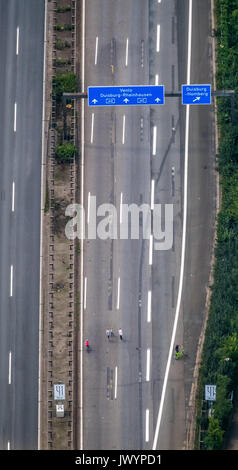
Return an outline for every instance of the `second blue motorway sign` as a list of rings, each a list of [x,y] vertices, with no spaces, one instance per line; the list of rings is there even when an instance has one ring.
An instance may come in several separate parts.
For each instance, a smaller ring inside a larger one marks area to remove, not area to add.
[[[98,87],[92,86],[88,87],[88,106],[114,106],[147,105],[164,105],[164,86],[160,85],[156,86],[112,86]]]
[[[194,84],[190,85],[182,85],[182,104],[186,105],[187,104],[195,105],[200,104],[211,104],[211,85],[209,84]]]

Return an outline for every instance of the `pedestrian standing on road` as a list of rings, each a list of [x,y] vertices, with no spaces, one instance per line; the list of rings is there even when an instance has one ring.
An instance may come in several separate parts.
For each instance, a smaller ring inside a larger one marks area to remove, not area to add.
[[[121,328],[118,330],[121,341],[123,338],[123,333]]]
[[[110,337],[110,330],[108,329],[106,329],[106,335],[109,340]]]
[[[110,336],[113,337],[114,335],[113,329],[111,327],[110,332]]]

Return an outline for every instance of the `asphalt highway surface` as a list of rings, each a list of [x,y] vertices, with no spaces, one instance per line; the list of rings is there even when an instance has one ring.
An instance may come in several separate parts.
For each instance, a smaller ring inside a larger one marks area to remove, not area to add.
[[[176,342],[184,345],[188,354],[185,361],[168,361],[175,320],[179,285],[182,247],[186,119],[186,112],[179,97],[167,98],[164,106],[111,107],[99,108],[85,105],[84,184],[84,198],[87,223],[93,223],[95,208],[101,207],[101,216],[105,215],[101,205],[110,203],[116,208],[118,217],[118,232],[114,239],[86,239],[84,243],[84,335],[92,344],[91,354],[84,354],[83,397],[83,449],[150,449],[154,446],[161,449],[183,449],[186,443],[186,408],[189,401],[197,346],[203,320],[205,300],[205,287],[208,280],[215,206],[214,148],[213,135],[213,107],[206,106],[191,110],[188,131],[188,194],[185,259],[181,305],[174,338]],[[190,83],[211,83],[211,71],[209,42],[210,18],[209,1],[204,1],[202,7],[196,1],[189,21],[189,1],[105,0],[87,0],[85,15],[85,86],[164,84],[166,92],[178,92],[187,78],[189,32],[192,45]],[[139,240],[121,240],[119,234],[122,217],[122,204],[147,204],[153,209],[154,203],[161,204],[163,213],[165,204],[173,204],[173,242],[169,249],[155,250],[153,236],[143,240],[141,219]],[[158,436],[154,442],[163,388],[165,392]],[[111,327],[115,335],[108,339],[105,332]],[[123,340],[119,339],[118,328],[123,329]],[[99,216],[96,223],[103,222]]]
[[[1,194],[0,207],[1,226],[0,235],[0,258],[1,262],[0,289],[0,388],[1,393],[0,408],[0,449],[37,449],[38,375],[38,367],[39,291],[40,219],[41,138],[43,62],[44,0],[0,0],[0,90],[1,112],[0,132],[1,152],[0,189]]]
[[[208,283],[215,215],[215,158],[213,105],[185,108],[178,97],[167,97],[163,106],[89,107],[85,101],[84,123],[84,203],[87,225],[91,227],[91,237],[86,237],[83,247],[83,339],[88,338],[92,349],[88,354],[83,347],[83,405],[82,440],[84,449],[182,449],[186,447],[187,413],[193,381],[193,374],[199,337],[203,323],[206,289]],[[0,190],[0,213],[1,217],[0,246],[1,273],[0,282],[0,449],[37,449],[39,289],[41,148],[44,11],[44,0],[0,0],[0,53],[0,92],[2,109],[0,127],[1,155]],[[128,85],[165,85],[165,92],[176,93],[187,80],[191,83],[212,83],[210,0],[86,0],[85,21],[85,86]],[[149,226],[149,237],[142,237],[144,219],[141,213],[138,225],[140,237],[136,239],[120,239],[120,229],[123,224],[123,204],[147,205],[153,213],[155,204],[161,204],[163,229],[165,225],[165,204],[173,205],[172,243],[166,248],[157,250],[153,224]],[[112,237],[94,237],[95,210],[99,209],[96,226],[104,235],[112,219],[105,222],[109,203],[117,212],[117,233]],[[187,356],[181,361],[174,361],[171,351],[175,344],[183,344]],[[107,338],[106,329],[113,329],[114,335]],[[178,300],[181,285],[181,302]]]

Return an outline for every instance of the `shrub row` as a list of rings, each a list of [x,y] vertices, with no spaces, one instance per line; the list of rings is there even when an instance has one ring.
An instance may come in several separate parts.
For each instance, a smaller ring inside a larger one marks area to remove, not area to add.
[[[76,75],[72,72],[66,72],[68,73],[57,74],[53,79],[53,97],[56,98],[57,102],[61,102],[63,93],[71,93],[76,92],[77,88],[77,80]]]
[[[205,432],[203,443],[203,448],[210,450],[223,448],[225,435],[229,424],[233,406],[231,397],[238,384],[238,244],[238,127],[237,123],[238,105],[238,0],[215,0],[217,51],[216,57],[217,65],[217,72],[216,81],[217,89],[232,89],[236,91],[235,106],[235,123],[231,118],[231,104],[229,98],[218,98],[219,153],[219,168],[222,197],[221,209],[218,216],[217,227],[217,236],[215,252],[214,281],[212,288],[211,301],[203,353],[202,365],[200,370],[198,423]],[[214,384],[217,388],[217,395],[210,418],[205,414],[201,412],[205,384]]]

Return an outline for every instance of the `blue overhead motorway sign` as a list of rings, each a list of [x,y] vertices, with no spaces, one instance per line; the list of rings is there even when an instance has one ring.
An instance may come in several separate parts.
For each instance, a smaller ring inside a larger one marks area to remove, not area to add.
[[[209,84],[194,84],[190,85],[182,85],[182,104],[186,105],[189,104],[195,105],[200,104],[211,104],[211,85]]]
[[[93,86],[88,87],[88,106],[119,106],[142,105],[164,105],[164,86],[160,85],[160,86],[102,86],[97,87]]]

